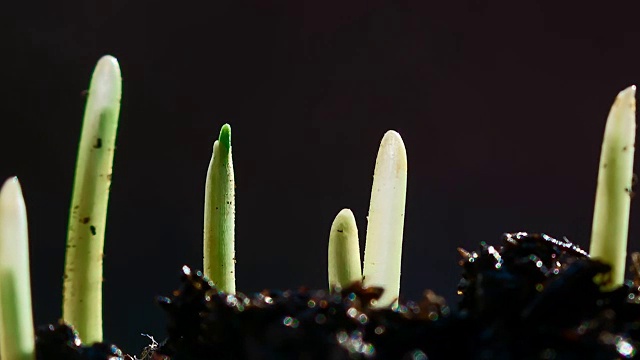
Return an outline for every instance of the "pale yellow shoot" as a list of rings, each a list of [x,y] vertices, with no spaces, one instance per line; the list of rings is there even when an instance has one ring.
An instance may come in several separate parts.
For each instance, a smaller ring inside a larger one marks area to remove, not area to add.
[[[121,74],[117,60],[111,56],[104,56],[97,63],[90,84],[78,152],[69,221],[63,287],[63,320],[73,325],[83,341],[89,343],[103,341],[102,308],[103,261],[104,241],[109,194],[111,183],[113,161],[121,98]]]
[[[35,349],[30,282],[28,234],[26,209],[20,185],[16,177],[7,180],[0,191],[0,359],[5,360],[31,360],[35,358]]]
[[[632,189],[633,168],[636,127],[635,112],[635,86],[631,86],[619,93],[611,109],[607,120],[602,147],[600,161],[590,248],[590,254],[592,258],[608,264],[612,267],[610,279],[598,279],[604,290],[612,290],[622,285],[624,281],[629,222],[630,204]]]
[[[330,290],[339,289],[343,289],[357,282],[361,282],[362,278],[361,261],[357,225],[352,211],[348,209],[343,209],[337,215],[332,224],[330,232],[328,251],[328,272],[329,286]]]
[[[399,295],[403,234],[407,180],[407,158],[405,146],[399,134],[394,131],[388,131],[383,137],[376,160],[368,220],[364,260],[363,283],[365,287],[384,287],[384,293],[374,306],[381,307],[395,306]]]

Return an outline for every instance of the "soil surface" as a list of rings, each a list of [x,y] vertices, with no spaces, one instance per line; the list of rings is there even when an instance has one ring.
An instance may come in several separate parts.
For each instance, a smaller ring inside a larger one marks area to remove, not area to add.
[[[225,359],[254,360],[299,359],[337,360],[360,359],[418,360],[459,359],[625,359],[634,357],[640,344],[640,277],[635,269],[636,279],[611,292],[603,292],[593,279],[597,276],[606,277],[610,267],[589,258],[588,254],[567,240],[558,240],[543,234],[522,233],[505,233],[499,245],[491,246],[483,242],[475,252],[460,249],[462,274],[459,284],[460,301],[455,309],[450,309],[443,298],[427,290],[419,301],[401,302],[396,309],[376,309],[372,305],[384,290],[377,288],[362,288],[360,284],[331,292],[320,290],[265,291],[249,296],[242,294],[230,295],[219,292],[200,272],[184,267],[180,287],[168,297],[159,298],[158,302],[168,315],[168,338],[161,344],[146,349],[143,358],[181,360]],[[123,357],[121,350],[110,344],[82,345],[69,327],[61,324],[39,328],[37,339],[38,360],[53,359],[114,359]]]

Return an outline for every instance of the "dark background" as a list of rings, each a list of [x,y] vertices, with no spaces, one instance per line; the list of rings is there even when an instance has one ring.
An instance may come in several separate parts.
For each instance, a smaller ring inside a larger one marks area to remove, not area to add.
[[[147,343],[141,332],[164,338],[164,315],[154,303],[154,295],[166,295],[177,286],[181,265],[200,266],[204,180],[213,142],[223,122],[231,123],[237,189],[237,289],[248,293],[266,288],[327,287],[326,254],[329,228],[335,214],[344,206],[354,210],[363,242],[374,163],[379,141],[386,130],[395,129],[403,136],[410,160],[401,291],[406,298],[416,298],[429,287],[456,303],[455,290],[459,274],[456,246],[475,249],[479,241],[497,242],[506,231],[541,231],[557,237],[566,236],[588,249],[599,152],[606,116],[618,91],[640,80],[640,38],[637,1],[586,2],[528,1],[255,1],[134,2],[119,0],[95,2],[74,0],[63,2],[12,2],[1,9],[0,178],[20,176],[29,213],[35,322],[53,322],[60,316],[65,234],[84,98],[93,66],[100,56],[109,53],[119,58],[125,82],[107,232],[104,293],[105,337],[133,354]],[[640,250],[640,217],[635,199],[629,249]]]

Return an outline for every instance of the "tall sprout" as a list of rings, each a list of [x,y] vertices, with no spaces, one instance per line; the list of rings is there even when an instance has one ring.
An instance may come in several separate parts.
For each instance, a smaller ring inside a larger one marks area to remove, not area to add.
[[[26,209],[20,185],[16,177],[6,180],[0,191],[0,359],[5,360],[31,360],[35,358],[35,350],[30,283],[29,255],[27,218]]]
[[[363,283],[366,287],[376,286],[384,288],[384,292],[381,297],[374,305],[380,307],[394,306],[399,296],[403,231],[405,211],[407,176],[407,159],[405,146],[399,134],[394,131],[388,131],[382,139],[376,161],[369,211],[364,260]]]
[[[331,227],[328,250],[328,277],[330,290],[347,287],[362,280],[361,260],[358,236],[358,231],[353,213],[350,209],[343,209],[338,214],[334,220]]]
[[[63,319],[74,326],[83,340],[89,343],[103,341],[102,311],[102,296],[104,241],[108,201],[111,182],[112,169],[121,98],[121,74],[117,60],[111,56],[104,56],[97,63],[90,84],[78,152],[69,221],[63,289]]]
[[[214,143],[212,156],[207,173],[205,192],[204,237],[204,274],[215,283],[218,289],[229,294],[234,294],[236,290],[235,279],[235,242],[234,238],[235,208],[235,187],[231,141],[231,127],[226,123],[221,129],[219,137]]]
[[[600,160],[590,247],[591,257],[610,265],[612,269],[610,279],[599,279],[604,290],[612,290],[622,285],[624,280],[629,222],[630,204],[631,199],[636,127],[635,114],[635,86],[631,86],[618,94],[610,111],[605,128]]]

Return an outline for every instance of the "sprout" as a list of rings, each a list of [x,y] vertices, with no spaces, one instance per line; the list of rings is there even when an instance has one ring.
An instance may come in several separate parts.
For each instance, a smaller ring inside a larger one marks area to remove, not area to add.
[[[635,86],[631,86],[619,93],[612,107],[607,120],[602,147],[600,161],[590,248],[591,257],[612,266],[611,279],[596,279],[605,290],[612,290],[622,285],[624,280],[628,231],[629,223],[630,201],[632,190],[634,150],[636,128],[635,115]]]
[[[375,286],[384,288],[384,292],[375,306],[384,307],[396,304],[399,295],[402,247],[406,194],[407,172],[407,158],[404,144],[399,134],[394,131],[388,131],[383,137],[376,160],[368,220],[363,277],[363,284],[367,287]]]
[[[121,75],[117,60],[111,56],[104,56],[98,61],[92,77],[84,117],[77,161],[68,229],[65,270],[63,289],[63,319],[74,326],[83,340],[90,343],[102,341],[102,295],[104,238],[113,160],[121,97]]]
[[[215,283],[218,289],[229,294],[235,294],[235,255],[234,232],[235,210],[235,187],[231,143],[231,130],[229,125],[225,124],[221,129],[219,139],[214,142],[212,156],[207,173],[205,197],[204,232],[204,274]]]
[[[338,288],[344,288],[362,280],[362,276],[360,252],[358,238],[358,231],[353,213],[348,209],[343,209],[338,214],[332,224],[330,234],[328,252],[328,271],[329,287],[332,291]]]
[[[18,180],[14,177],[6,181],[0,191],[0,358],[4,360],[25,360],[34,359],[34,337],[32,311],[30,281],[28,235],[26,208]]]

